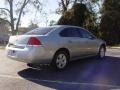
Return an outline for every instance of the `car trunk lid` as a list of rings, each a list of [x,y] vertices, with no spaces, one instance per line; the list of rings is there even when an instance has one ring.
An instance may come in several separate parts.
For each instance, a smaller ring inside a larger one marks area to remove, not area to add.
[[[36,35],[17,35],[15,36],[10,36],[9,40],[8,47],[17,48],[23,49],[28,45],[41,45],[41,41],[37,38],[41,36],[39,35],[40,36]]]

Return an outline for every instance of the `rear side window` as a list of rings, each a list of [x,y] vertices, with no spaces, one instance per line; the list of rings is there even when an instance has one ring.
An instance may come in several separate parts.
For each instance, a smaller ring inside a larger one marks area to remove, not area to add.
[[[81,34],[77,28],[67,28],[63,29],[60,33],[60,36],[65,37],[82,37]]]
[[[27,35],[44,35],[48,33],[55,28],[53,27],[50,27],[46,28],[38,28],[30,31],[24,34]]]

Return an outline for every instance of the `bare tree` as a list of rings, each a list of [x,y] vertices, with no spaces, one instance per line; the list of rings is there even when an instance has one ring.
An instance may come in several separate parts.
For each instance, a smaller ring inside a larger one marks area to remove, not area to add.
[[[8,2],[9,8],[0,8],[0,10],[1,10],[8,13],[9,14],[8,17],[9,15],[9,20],[8,21],[10,25],[12,31],[12,35],[16,35],[18,31],[18,29],[20,22],[22,14],[26,13],[24,11],[25,7],[29,4],[33,5],[38,11],[41,11],[41,5],[42,5],[40,1],[41,0],[19,0],[21,1],[18,0],[17,4],[16,5],[16,6],[20,5],[19,6],[16,11],[17,11],[18,15],[17,13],[17,18],[15,18],[14,11],[15,8],[14,7],[15,5],[13,4],[17,1],[15,0],[6,0],[7,4]],[[16,20],[16,24],[15,22]]]
[[[99,6],[98,2],[101,0],[61,0],[57,3],[59,4],[59,8],[57,9],[57,13],[60,14],[62,13],[63,15],[68,9],[69,11],[69,7],[70,8],[75,5],[77,3],[85,4],[89,6],[89,9],[92,9],[92,5],[95,4],[97,4]],[[71,6],[71,7],[70,7],[70,6]]]
[[[63,13],[67,11],[70,4],[72,0],[61,0],[58,2],[59,6],[59,7],[56,12],[59,14],[60,13],[65,14]]]
[[[63,11],[63,12],[67,11],[68,7],[69,3],[70,5],[70,0],[61,0]]]

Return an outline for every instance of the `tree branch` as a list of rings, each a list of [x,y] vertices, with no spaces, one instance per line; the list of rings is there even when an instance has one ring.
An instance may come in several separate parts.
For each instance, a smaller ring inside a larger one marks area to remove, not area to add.
[[[24,6],[26,6],[30,0],[28,0],[26,1]]]
[[[40,4],[42,3],[38,0],[36,1]]]
[[[0,8],[2,10],[4,10],[8,12],[9,14],[10,12],[10,10],[6,8]]]
[[[66,6],[68,6],[70,2],[70,0],[66,0]]]
[[[10,0],[6,0],[9,2],[10,4]]]
[[[63,14],[67,9],[67,8],[65,4],[64,0],[61,0],[62,5],[63,9]]]
[[[78,0],[75,0],[73,6],[77,3]]]
[[[16,26],[16,33],[18,30],[18,28],[20,21],[23,10],[30,0],[24,0],[23,4],[20,10],[19,17],[18,15],[18,20]]]

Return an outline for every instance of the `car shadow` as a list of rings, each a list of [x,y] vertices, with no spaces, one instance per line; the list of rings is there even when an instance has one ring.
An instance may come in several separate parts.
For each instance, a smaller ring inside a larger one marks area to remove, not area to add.
[[[101,85],[103,85],[102,88],[105,87],[103,88],[107,87],[108,88],[110,86],[104,86],[107,85],[119,86],[120,84],[120,69],[119,71],[120,65],[120,58],[116,57],[106,56],[105,58],[101,60],[99,59],[93,58],[95,57],[79,60],[75,61],[70,63],[66,69],[61,71],[55,71],[51,70],[49,66],[46,67],[48,68],[40,68],[39,70],[37,69],[28,68],[18,72],[19,75],[27,80],[31,81],[40,85],[42,85],[51,88],[55,89],[66,90],[66,87],[69,90],[75,90],[79,89],[84,88],[84,90],[95,90],[93,87],[94,85],[94,88],[97,88],[96,90],[98,90],[98,89],[99,86],[100,90],[104,90],[105,89],[101,89]],[[79,85],[79,88],[74,86]],[[87,83],[92,84],[90,85],[90,87]],[[87,84],[87,88],[85,85]]]

